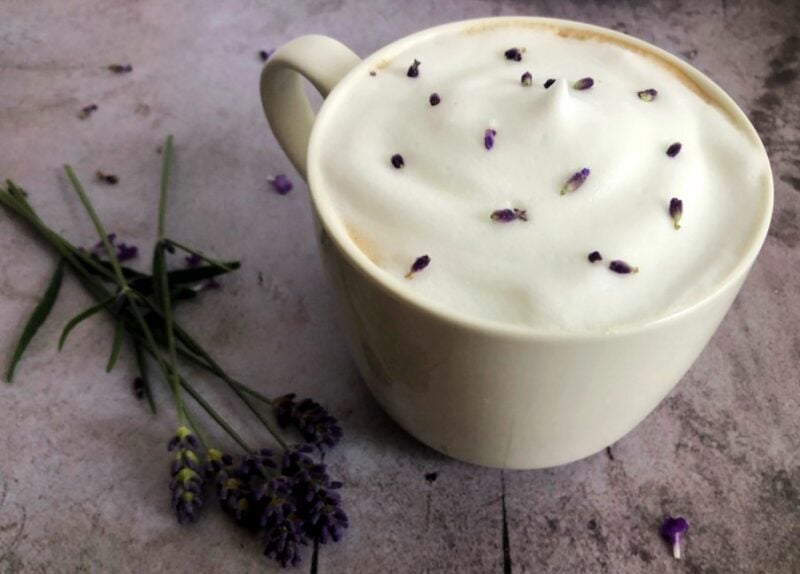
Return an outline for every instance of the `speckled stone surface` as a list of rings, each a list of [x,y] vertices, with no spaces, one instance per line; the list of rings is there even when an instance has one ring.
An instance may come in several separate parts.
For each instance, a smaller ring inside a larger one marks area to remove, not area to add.
[[[800,147],[799,142],[800,4],[790,1],[652,2],[457,1],[253,1],[3,0],[0,4],[0,174],[26,186],[43,217],[77,243],[93,244],[93,234],[59,168],[69,161],[89,183],[96,168],[119,174],[119,186],[89,184],[89,191],[108,226],[148,252],[154,238],[160,143],[167,132],[176,134],[176,160],[169,234],[221,256],[242,258],[244,268],[224,281],[223,289],[184,305],[180,314],[234,375],[273,395],[291,390],[316,397],[342,419],[347,439],[328,459],[335,473],[348,483],[343,495],[353,524],[342,544],[308,551],[300,572],[340,573],[595,572],[800,572]],[[258,102],[259,49],[270,49],[306,32],[336,36],[362,55],[413,31],[452,20],[496,14],[548,15],[589,21],[636,35],[682,56],[717,81],[749,113],[769,149],[776,182],[775,216],[765,247],[732,311],[692,370],[653,414],[607,453],[546,471],[508,472],[474,467],[445,458],[409,438],[380,411],[359,381],[341,341],[315,247],[304,184],[284,198],[267,190],[266,178],[281,171],[296,177],[269,132]],[[126,350],[113,374],[103,372],[112,330],[108,319],[97,317],[77,329],[61,354],[55,348],[61,325],[90,301],[70,278],[51,317],[30,348],[13,386],[0,385],[0,572],[272,572],[255,537],[234,527],[213,504],[193,526],[179,527],[169,509],[166,442],[175,424],[166,391],[158,385],[159,414],[154,417],[132,397],[133,357]],[[4,212],[0,214],[0,358],[5,364],[21,325],[48,280],[55,258]],[[251,441],[267,442],[259,427],[207,375],[190,374]],[[684,514],[692,525],[682,562],[675,562],[657,532],[664,513]],[[117,76],[105,70],[110,63],[132,63],[133,73]],[[78,120],[77,111],[93,102],[100,108],[89,120]]]

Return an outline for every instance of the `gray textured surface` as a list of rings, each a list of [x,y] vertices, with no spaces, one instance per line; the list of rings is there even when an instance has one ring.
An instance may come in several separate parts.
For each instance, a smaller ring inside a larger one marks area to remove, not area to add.
[[[153,238],[159,143],[168,131],[177,135],[177,164],[170,224],[172,235],[221,255],[242,257],[245,268],[225,281],[224,289],[184,308],[185,316],[234,374],[272,394],[293,388],[330,406],[345,424],[346,440],[329,461],[348,486],[343,493],[353,524],[342,544],[319,551],[318,572],[800,572],[800,222],[800,176],[798,68],[800,5],[796,2],[528,2],[511,0],[252,2],[2,0],[0,4],[0,174],[25,184],[42,215],[80,244],[93,241],[90,228],[58,169],[68,161],[87,179],[98,167],[121,175],[118,187],[89,187],[109,227],[148,250]],[[340,342],[314,245],[304,185],[285,198],[266,191],[265,178],[291,169],[268,132],[257,97],[258,49],[274,47],[302,33],[321,32],[340,39],[362,55],[419,28],[462,18],[511,13],[574,18],[620,29],[688,58],[725,88],[753,119],[768,147],[776,180],[776,214],[764,250],[734,308],[694,368],[655,412],[606,454],[547,471],[503,473],[450,461],[408,438],[380,412],[358,380]],[[0,386],[0,572],[268,572],[257,539],[232,527],[215,507],[196,525],[178,528],[168,508],[166,442],[174,423],[163,388],[159,393],[161,412],[155,419],[131,397],[132,358],[127,352],[111,376],[102,371],[112,329],[105,319],[81,326],[60,355],[54,349],[61,324],[89,301],[70,280],[50,321],[34,342],[13,386]],[[3,212],[0,217],[0,354],[3,361],[54,264],[51,256]],[[685,514],[693,525],[683,563],[674,562],[656,530],[665,512]],[[112,62],[133,63],[133,74],[113,77],[104,68]],[[77,120],[76,111],[94,101],[101,109],[88,121]],[[238,425],[254,441],[261,436],[253,422],[243,418]],[[231,397],[211,391],[226,412],[236,412]],[[313,571],[309,553],[300,571]],[[509,535],[504,557],[504,523]]]

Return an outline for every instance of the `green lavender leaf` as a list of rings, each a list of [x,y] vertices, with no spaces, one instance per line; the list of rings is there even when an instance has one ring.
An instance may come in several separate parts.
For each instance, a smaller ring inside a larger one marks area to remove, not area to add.
[[[47,318],[58,296],[63,279],[64,271],[64,260],[61,258],[54,273],[42,298],[37,304],[24,328],[16,347],[6,373],[6,379],[8,383],[12,382],[14,372],[26,349],[38,330]]]
[[[106,369],[107,373],[111,371],[117,362],[121,349],[123,334],[123,323],[122,319],[118,319],[115,323],[114,339],[113,340],[112,349]]]
[[[79,324],[83,321],[89,318],[103,309],[118,298],[114,295],[94,305],[83,311],[74,317],[65,325],[58,343],[58,350],[61,351],[66,340],[70,332]]]

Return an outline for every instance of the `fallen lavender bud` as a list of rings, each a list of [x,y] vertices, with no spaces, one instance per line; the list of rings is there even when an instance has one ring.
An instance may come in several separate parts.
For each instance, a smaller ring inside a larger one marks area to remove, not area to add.
[[[598,261],[602,261],[602,256],[599,251],[592,251],[588,256],[588,258],[589,262],[594,263]]]
[[[675,198],[671,198],[669,206],[669,213],[673,221],[674,227],[677,231],[681,227],[679,223],[682,217],[683,211],[683,203],[681,199]]]
[[[666,155],[671,158],[673,158],[679,154],[682,148],[682,143],[677,142],[670,145],[666,151]]]
[[[431,106],[437,106],[441,101],[441,99],[438,93],[432,93],[429,98],[429,102]]]
[[[526,71],[521,77],[521,82],[522,86],[531,86],[532,82],[532,74],[528,71]]]
[[[411,267],[409,271],[405,277],[410,278],[416,273],[424,269],[429,265],[431,260],[428,255],[423,255],[416,258]]]
[[[106,174],[100,170],[96,170],[96,177],[100,182],[105,183],[110,185],[114,185],[118,184],[119,180],[119,176],[112,174]]]
[[[573,88],[576,90],[586,90],[591,88],[594,84],[594,80],[590,77],[580,79],[573,84]]]
[[[688,531],[689,527],[688,523],[685,518],[681,517],[674,518],[669,515],[661,525],[660,533],[671,544],[673,551],[673,555],[675,559],[681,559],[682,555],[681,548],[681,537]]]
[[[582,168],[582,169],[573,174],[566,182],[562,188],[560,194],[564,195],[570,192],[574,192],[582,186],[591,173],[589,168]]]
[[[545,81],[544,86],[545,89],[548,89],[554,84],[556,80],[554,79],[549,79]]]
[[[646,102],[650,102],[654,100],[657,95],[657,90],[653,89],[646,89],[641,91],[637,92],[639,99]]]
[[[397,169],[403,168],[405,164],[404,159],[402,155],[398,153],[397,153],[392,156],[390,160],[392,165]]]
[[[491,220],[496,222],[507,223],[515,220],[528,221],[527,212],[528,211],[515,208],[513,209],[503,209],[495,210],[490,216]]]
[[[117,64],[113,64],[108,66],[109,71],[115,74],[120,74],[129,73],[133,71],[132,65],[129,64],[125,65]]]
[[[414,78],[418,77],[419,73],[419,67],[422,63],[414,58],[412,65],[408,68],[407,75],[409,77]]]
[[[609,265],[609,269],[614,272],[619,274],[623,274],[638,273],[639,271],[638,267],[632,266],[626,262],[621,260],[612,260]]]
[[[285,174],[279,174],[267,179],[270,184],[275,192],[281,195],[285,195],[292,191],[293,187],[293,184]]]
[[[78,115],[79,119],[86,119],[99,109],[96,104],[91,104],[82,108]]]
[[[515,47],[507,50],[504,53],[505,59],[520,62],[522,59],[522,54],[523,50]]]
[[[494,145],[497,132],[495,129],[490,128],[485,130],[484,135],[484,145],[486,150],[491,150]]]

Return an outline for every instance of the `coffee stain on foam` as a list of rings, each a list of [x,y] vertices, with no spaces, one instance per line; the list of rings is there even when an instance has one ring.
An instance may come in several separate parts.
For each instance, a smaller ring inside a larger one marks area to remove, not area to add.
[[[659,55],[639,45],[635,39],[613,35],[605,33],[564,27],[558,24],[543,22],[500,20],[493,22],[484,22],[467,26],[463,30],[464,34],[471,35],[483,33],[503,28],[521,28],[536,29],[548,31],[560,37],[582,41],[594,41],[611,44],[648,59],[670,72],[675,78],[707,104],[721,112],[735,127],[746,132],[746,127],[738,116],[727,107],[720,104],[717,99],[680,67],[669,62]]]

